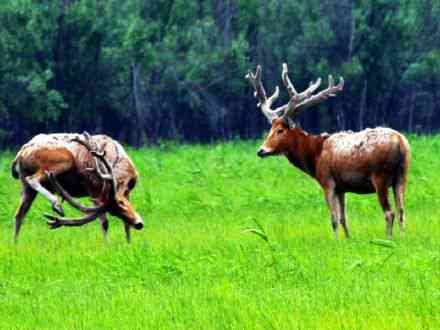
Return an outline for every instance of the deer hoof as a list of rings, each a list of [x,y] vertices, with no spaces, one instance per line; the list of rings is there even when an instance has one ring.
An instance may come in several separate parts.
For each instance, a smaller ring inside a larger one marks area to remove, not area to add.
[[[61,216],[64,216],[65,214],[63,209],[61,205],[57,202],[53,204],[52,203],[52,208],[55,212]]]

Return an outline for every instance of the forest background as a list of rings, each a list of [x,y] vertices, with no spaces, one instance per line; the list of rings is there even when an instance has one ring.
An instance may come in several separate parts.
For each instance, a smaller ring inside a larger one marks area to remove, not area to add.
[[[384,125],[408,132],[426,133],[439,132],[440,121],[440,0],[314,0],[302,1],[280,0],[169,0],[151,1],[129,0],[9,0],[0,2],[0,148],[18,146],[37,133],[67,131],[105,133],[136,147],[156,143],[162,139],[195,142],[259,137],[268,126],[265,118],[258,111],[251,87],[244,79],[246,72],[261,64],[263,68],[263,80],[269,94],[281,81],[281,63],[288,62],[291,77],[297,89],[304,89],[311,80],[331,74],[345,77],[346,87],[341,95],[301,115],[301,125],[311,132],[335,131],[348,129],[357,130],[371,126]],[[287,93],[282,87],[281,102],[287,102]]]

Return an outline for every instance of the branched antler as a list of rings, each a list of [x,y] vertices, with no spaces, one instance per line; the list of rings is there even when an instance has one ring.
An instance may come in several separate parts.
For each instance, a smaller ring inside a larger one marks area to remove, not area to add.
[[[271,122],[274,118],[278,117],[281,112],[283,111],[282,107],[272,110],[271,107],[274,102],[278,99],[279,95],[279,90],[278,85],[271,97],[267,98],[265,90],[261,80],[261,74],[262,70],[260,65],[258,64],[255,75],[250,71],[246,74],[245,79],[247,79],[255,89],[254,96],[258,98],[259,102],[256,106],[260,107],[263,113],[267,118]]]
[[[296,104],[310,97],[316,89],[320,86],[321,82],[321,78],[318,78],[316,82],[310,82],[309,87],[304,91],[300,93],[297,92],[292,83],[288,75],[288,68],[286,63],[283,63],[282,80],[288,91],[288,92],[291,102],[293,98],[293,100]]]
[[[277,86],[273,95],[269,98],[267,98],[261,79],[261,67],[259,64],[255,74],[249,71],[245,78],[250,81],[255,90],[254,94],[259,100],[258,106],[260,107],[267,118],[271,121],[277,117],[284,118],[287,122],[292,123],[296,115],[305,109],[318,104],[330,97],[336,96],[336,93],[342,91],[344,86],[344,81],[341,76],[340,81],[335,87],[333,77],[329,75],[329,84],[328,88],[314,95],[313,93],[317,90],[321,83],[321,78],[318,78],[315,82],[311,82],[308,88],[302,92],[298,93],[291,81],[288,75],[288,68],[286,63],[283,63],[282,80],[287,90],[290,99],[288,103],[273,110],[270,108],[279,95],[279,89]]]
[[[95,167],[94,169],[97,173],[100,178],[105,182],[109,181],[111,184],[112,190],[111,194],[115,194],[117,190],[117,186],[116,181],[114,177],[113,170],[108,160],[105,156],[105,151],[98,150],[98,148],[95,143],[94,144],[91,137],[88,132],[83,132],[84,140],[77,137],[71,140],[79,143],[88,149],[88,151],[92,154]]]
[[[50,229],[56,229],[63,226],[81,226],[90,222],[94,221],[100,214],[100,212],[94,212],[88,214],[81,218],[64,218],[56,216],[46,213],[43,215],[48,219],[47,224],[49,225]]]
[[[105,210],[105,205],[103,205],[96,207],[88,207],[84,206],[73,198],[60,184],[56,179],[53,173],[46,171],[46,174],[50,181],[54,187],[64,200],[65,200],[73,207],[85,213],[96,212],[101,212]]]
[[[330,74],[328,78],[329,84],[327,89],[323,90],[317,94],[313,95],[313,93],[317,88],[320,84],[320,78],[305,91],[297,96],[295,96],[291,99],[298,98],[295,102],[289,105],[283,117],[288,117],[292,119],[301,112],[307,108],[311,107],[318,104],[322,102],[330,97],[335,97],[337,92],[342,91],[344,86],[344,80],[341,76],[338,85],[334,85],[334,79]]]

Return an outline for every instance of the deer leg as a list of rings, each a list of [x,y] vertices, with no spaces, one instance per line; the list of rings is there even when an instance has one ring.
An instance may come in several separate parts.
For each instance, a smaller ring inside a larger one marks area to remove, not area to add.
[[[332,226],[335,236],[336,239],[338,239],[338,234],[339,218],[339,204],[335,194],[334,187],[330,187],[330,188],[325,189],[325,195],[327,203],[331,213],[331,222]]]
[[[349,238],[349,230],[347,221],[346,210],[345,193],[339,193],[336,195],[339,203],[340,218],[340,222],[344,230],[345,237],[348,238]]]
[[[390,240],[392,237],[392,233],[394,218],[394,214],[391,209],[388,199],[388,188],[386,184],[383,180],[379,179],[373,179],[373,183],[375,187],[378,197],[380,203],[384,212],[385,216],[385,220],[387,224],[387,236]]]
[[[130,229],[131,225],[127,223],[124,222],[124,226],[126,238],[127,242],[130,243],[131,241],[131,236]]]
[[[400,232],[401,236],[404,236],[405,230],[405,219],[404,202],[405,186],[405,182],[399,181],[393,188],[397,214],[398,220],[399,218]]]
[[[38,193],[34,190],[27,187],[23,187],[23,189],[20,204],[16,212],[15,219],[14,238],[14,242],[17,242],[21,226],[23,221],[26,214],[29,210],[37,194]]]
[[[107,242],[108,239],[108,233],[109,223],[106,215],[104,214],[100,214],[99,217],[104,238]]]
[[[64,216],[64,212],[60,202],[59,204],[57,197],[41,185],[41,182],[46,180],[48,179],[46,173],[42,172],[43,171],[38,171],[38,172],[31,176],[25,177],[24,179],[29,186],[36,191],[40,193],[47,199],[51,202],[52,206],[52,209],[57,213],[62,216]]]

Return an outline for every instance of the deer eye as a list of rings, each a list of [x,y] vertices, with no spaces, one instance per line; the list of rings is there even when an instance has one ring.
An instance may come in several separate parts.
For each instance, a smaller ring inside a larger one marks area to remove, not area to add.
[[[121,209],[125,210],[127,208],[125,204],[122,200],[120,200],[118,201],[118,205]]]

